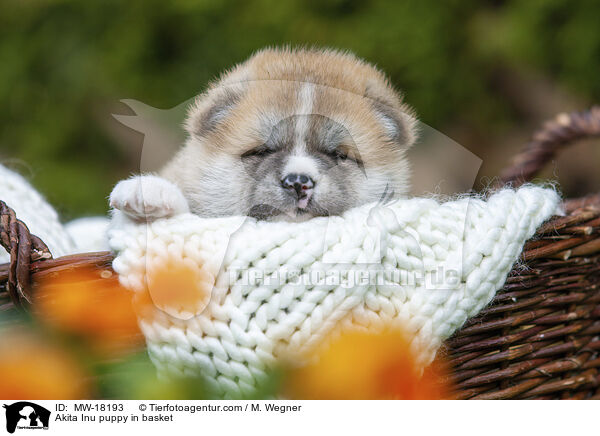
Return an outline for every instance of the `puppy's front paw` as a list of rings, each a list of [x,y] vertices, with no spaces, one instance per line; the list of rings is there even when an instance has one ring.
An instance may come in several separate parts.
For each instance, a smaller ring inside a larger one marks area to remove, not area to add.
[[[119,182],[113,190],[110,196],[110,206],[115,209],[119,210],[132,219],[138,221],[165,218],[189,212],[189,209],[187,201],[178,187],[172,183],[159,177],[150,175],[138,176]]]

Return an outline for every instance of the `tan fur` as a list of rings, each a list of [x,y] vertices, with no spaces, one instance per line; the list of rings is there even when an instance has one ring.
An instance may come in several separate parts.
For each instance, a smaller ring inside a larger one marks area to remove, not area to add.
[[[356,193],[355,203],[377,200],[377,177],[389,179],[389,184],[397,195],[408,191],[409,167],[404,153],[415,141],[416,122],[414,114],[380,71],[351,54],[332,50],[298,49],[263,49],[243,63],[227,72],[204,93],[198,97],[189,112],[186,128],[190,136],[187,143],[160,174],[179,186],[195,211],[194,202],[207,201],[208,194],[225,196],[215,208],[217,216],[226,213],[227,208],[247,196],[244,184],[253,182],[251,177],[243,174],[240,156],[264,143],[268,138],[270,128],[286,118],[304,114],[298,114],[302,92],[312,95],[309,115],[321,115],[338,123],[346,128],[363,161],[367,175],[373,170],[372,186]],[[397,144],[390,144],[389,125],[374,108],[377,104],[400,121],[402,140]],[[223,174],[222,185],[226,185],[229,177],[240,178],[244,181],[230,186],[219,186],[219,173]],[[209,129],[202,126],[214,111],[217,121],[214,128]],[[222,113],[215,109],[221,102],[235,100],[235,104],[226,105]],[[198,176],[199,171],[207,173],[204,177]],[[206,196],[197,190],[206,190]],[[208,208],[201,208],[204,214]]]

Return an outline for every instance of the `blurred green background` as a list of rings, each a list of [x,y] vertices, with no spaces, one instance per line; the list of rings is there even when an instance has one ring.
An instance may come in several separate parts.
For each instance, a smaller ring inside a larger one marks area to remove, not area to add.
[[[425,123],[450,136],[485,160],[479,176],[494,176],[543,119],[561,110],[582,109],[600,100],[600,2],[593,0],[394,1],[376,0],[206,0],[142,1],[0,0],[0,160],[28,177],[58,209],[64,219],[107,212],[106,198],[115,182],[139,170],[139,158],[143,137],[116,122],[109,114],[129,112],[118,100],[129,97],[159,108],[171,108],[201,91],[209,80],[261,47],[282,44],[328,46],[352,51],[384,69]],[[600,187],[597,170],[600,157],[597,150],[584,144],[567,155],[560,177],[569,196]],[[429,167],[447,164],[442,159]]]

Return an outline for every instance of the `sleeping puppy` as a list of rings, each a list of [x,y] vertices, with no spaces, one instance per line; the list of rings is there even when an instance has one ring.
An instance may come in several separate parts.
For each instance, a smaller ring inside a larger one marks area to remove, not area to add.
[[[409,188],[409,166],[404,152],[415,142],[416,121],[412,111],[408,108],[383,74],[374,67],[350,54],[329,50],[303,49],[265,49],[226,73],[204,93],[198,96],[189,110],[185,126],[188,134],[186,143],[157,175],[141,175],[119,182],[110,196],[111,207],[135,221],[162,218],[189,212],[205,217],[248,215],[259,219],[299,221],[317,216],[339,215],[350,208],[387,197],[405,194]]]

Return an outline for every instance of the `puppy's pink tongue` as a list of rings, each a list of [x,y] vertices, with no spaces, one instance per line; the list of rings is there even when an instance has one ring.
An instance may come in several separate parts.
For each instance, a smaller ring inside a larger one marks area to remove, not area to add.
[[[307,207],[308,203],[310,200],[312,194],[309,190],[309,192],[306,192],[304,197],[300,198],[298,201],[298,208],[300,209],[304,209]]]

